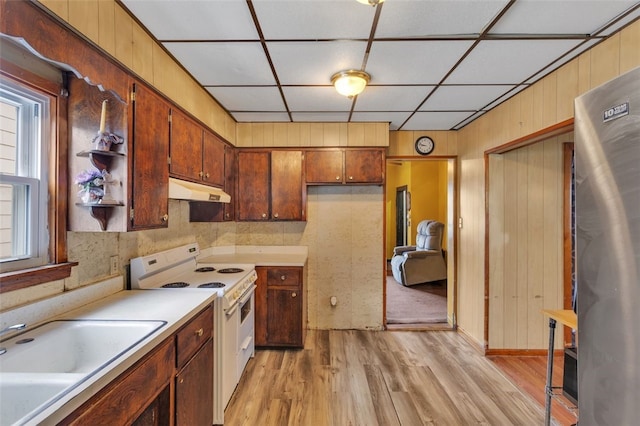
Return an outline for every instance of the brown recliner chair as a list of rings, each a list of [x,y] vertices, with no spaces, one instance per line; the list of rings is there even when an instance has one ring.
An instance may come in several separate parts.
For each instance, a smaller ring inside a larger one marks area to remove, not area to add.
[[[447,278],[447,270],[442,250],[442,240],[445,226],[441,223],[433,220],[423,220],[418,224],[417,231],[416,245],[410,246],[399,246],[394,248],[394,255],[391,260],[392,273],[396,281],[406,286],[435,281],[442,280]]]

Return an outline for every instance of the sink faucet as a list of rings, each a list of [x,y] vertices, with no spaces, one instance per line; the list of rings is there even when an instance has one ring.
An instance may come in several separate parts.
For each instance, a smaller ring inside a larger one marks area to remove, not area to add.
[[[1,330],[0,331],[0,336],[13,331],[24,329],[27,325],[23,323],[20,324],[16,324],[5,328]],[[0,355],[4,354],[7,350],[3,347],[0,347]]]

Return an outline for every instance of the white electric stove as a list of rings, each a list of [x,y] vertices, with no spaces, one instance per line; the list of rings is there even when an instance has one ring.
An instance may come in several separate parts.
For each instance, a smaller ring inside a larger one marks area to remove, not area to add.
[[[214,308],[214,399],[213,404],[214,424],[224,424],[224,411],[249,359],[254,356],[255,344],[255,304],[253,296],[257,277],[254,264],[198,263],[196,259],[200,252],[197,242],[131,260],[130,275],[131,289],[175,291],[214,291],[218,293]]]

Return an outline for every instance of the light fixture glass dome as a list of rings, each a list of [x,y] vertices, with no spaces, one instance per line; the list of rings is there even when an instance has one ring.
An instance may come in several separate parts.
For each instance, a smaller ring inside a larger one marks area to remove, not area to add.
[[[359,2],[363,4],[367,4],[373,6],[375,6],[380,3],[384,2],[384,0],[356,0]]]
[[[345,71],[340,71],[332,76],[331,81],[337,92],[349,98],[351,98],[359,94],[363,91],[370,80],[370,76],[366,72],[357,70],[347,70]]]

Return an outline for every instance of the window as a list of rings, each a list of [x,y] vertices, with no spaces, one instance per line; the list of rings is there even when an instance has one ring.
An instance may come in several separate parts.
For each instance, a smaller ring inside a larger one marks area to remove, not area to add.
[[[48,263],[49,238],[47,213],[48,189],[48,169],[47,152],[48,142],[44,136],[51,134],[48,127],[50,111],[48,96],[33,89],[2,77],[0,88],[0,203],[0,265],[3,272],[43,265]]]

